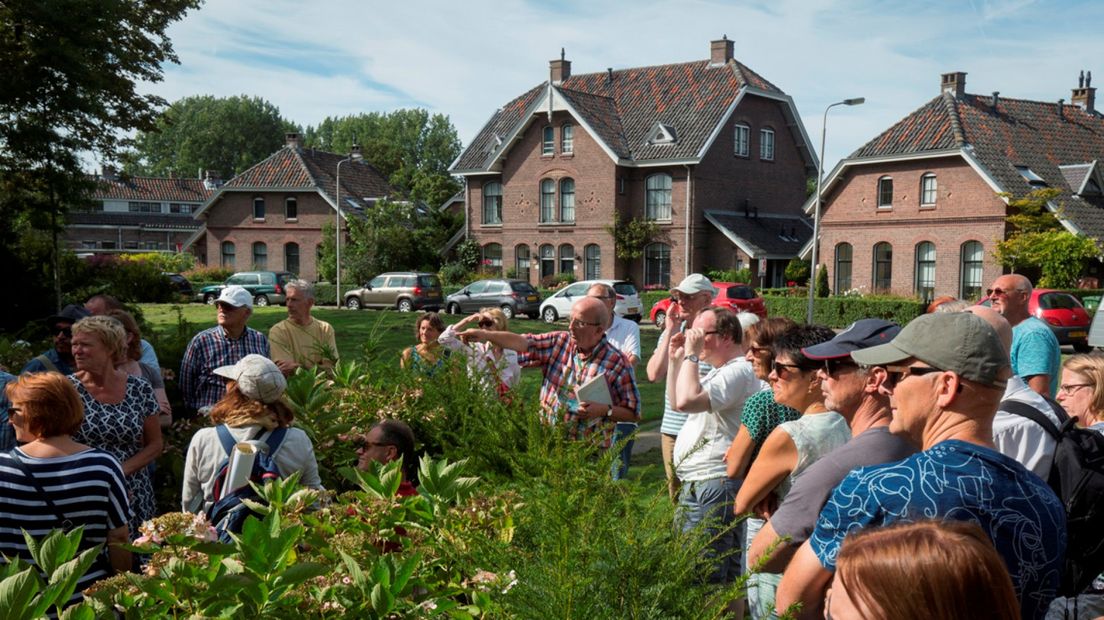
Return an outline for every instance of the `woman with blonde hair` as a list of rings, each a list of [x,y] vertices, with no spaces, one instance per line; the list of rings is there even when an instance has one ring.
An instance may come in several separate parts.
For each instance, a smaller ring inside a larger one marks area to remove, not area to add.
[[[214,503],[215,476],[228,455],[219,434],[227,431],[235,443],[248,441],[256,444],[272,457],[282,476],[286,477],[297,471],[301,473],[300,484],[317,490],[322,488],[312,442],[303,430],[291,427],[295,414],[282,398],[287,385],[284,376],[274,362],[260,355],[251,354],[244,357],[235,365],[218,367],[214,373],[229,380],[226,393],[212,408],[210,416],[214,426],[198,430],[189,444],[185,461],[182,506],[185,512],[206,512]]]
[[[985,533],[975,523],[966,521],[922,521],[859,531],[847,536],[840,549],[833,581],[825,597],[825,617],[834,620],[955,620],[971,618],[984,618],[992,620],[1017,620],[1021,617],[1019,603],[1007,568]]]
[[[460,352],[467,358],[469,370],[476,376],[481,377],[502,396],[520,380],[520,368],[516,351],[505,349],[487,342],[466,342],[456,334],[475,321],[481,329],[496,331],[508,331],[508,319],[500,308],[488,307],[446,328],[437,340],[445,349]]]
[[[92,316],[80,320],[72,326],[72,349],[77,371],[68,377],[76,389],[84,405],[84,419],[79,431],[73,436],[74,440],[108,452],[121,463],[130,494],[130,505],[133,513],[130,525],[132,538],[137,537],[139,525],[156,515],[156,503],[148,465],[161,454],[163,445],[158,417],[159,408],[151,384],[141,377],[131,376],[115,366],[125,355],[127,337],[123,326],[117,319],[106,316]]]
[[[1078,354],[1070,357],[1063,364],[1061,378],[1057,398],[1071,417],[1075,418],[1080,426],[1104,433],[1104,356],[1096,354]]]
[[[129,376],[138,376],[147,380],[153,388],[159,407],[159,420],[162,427],[166,427],[172,425],[172,410],[161,374],[154,368],[140,361],[142,356],[142,338],[140,328],[136,320],[130,313],[123,310],[109,310],[106,315],[120,321],[126,333],[125,357],[117,362],[117,367],[125,371]]]

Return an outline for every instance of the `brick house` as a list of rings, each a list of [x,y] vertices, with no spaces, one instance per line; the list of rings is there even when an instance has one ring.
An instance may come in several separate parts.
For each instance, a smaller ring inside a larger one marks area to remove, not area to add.
[[[1060,99],[1046,102],[966,94],[965,72],[942,74],[939,94],[836,165],[824,182],[819,262],[828,266],[830,287],[834,293],[856,288],[868,291],[886,291],[928,299],[945,294],[974,301],[1003,270],[994,257],[995,245],[1009,234],[1007,201],[998,192],[1020,197],[1039,187],[1057,188],[1063,192],[1047,206],[1068,230],[1099,240],[1104,238],[1104,171],[1097,162],[1104,159],[1104,119],[1095,109],[1095,91],[1090,78],[1074,89],[1069,105]],[[806,203],[806,212],[813,215],[815,196]]]
[[[465,233],[483,248],[483,263],[535,283],[554,274],[568,273],[577,278],[630,278],[643,286],[666,288],[689,272],[711,268],[759,267],[765,283],[781,284],[783,268],[811,236],[811,226],[800,210],[806,196],[806,181],[816,170],[816,158],[791,97],[733,58],[733,41],[712,40],[710,60],[573,75],[570,62],[562,57],[550,62],[550,78],[499,108],[450,168],[465,180]],[[617,261],[612,235],[606,230],[617,214],[621,220],[646,219],[659,223],[661,235],[645,246],[643,260]]]
[[[209,173],[202,179],[189,178],[121,177],[111,168],[106,167],[96,179],[97,184],[90,201],[86,206],[69,214],[64,239],[65,248],[81,254],[103,254],[181,251],[200,226],[192,216],[215,191],[221,182]]]
[[[215,192],[195,215],[204,225],[191,242],[204,248],[204,260],[208,265],[240,270],[287,270],[311,281],[318,280],[317,260],[324,224],[334,223],[337,206],[337,166],[346,156],[302,147],[299,134],[289,133],[285,147],[227,182]],[[374,167],[358,157],[342,164],[340,172],[341,219],[360,216],[378,200],[392,194],[391,186]]]

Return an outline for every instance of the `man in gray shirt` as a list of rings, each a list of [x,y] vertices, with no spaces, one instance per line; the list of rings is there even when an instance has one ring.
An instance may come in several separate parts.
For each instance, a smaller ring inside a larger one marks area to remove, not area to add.
[[[849,422],[853,439],[824,456],[799,475],[785,499],[749,546],[748,566],[754,566],[761,561],[767,561],[761,569],[770,572],[782,572],[799,545],[811,536],[818,515],[836,486],[854,468],[902,460],[917,450],[903,438],[889,433],[888,426],[891,420],[889,397],[881,388],[888,375],[883,367],[859,367],[851,357],[850,352],[889,342],[901,329],[896,324],[878,319],[862,319],[854,323],[830,341],[802,349],[802,353],[811,360],[823,360],[825,366],[819,370],[827,409],[838,412]],[[776,547],[768,559],[763,557],[771,546],[785,538],[789,537],[789,541]]]

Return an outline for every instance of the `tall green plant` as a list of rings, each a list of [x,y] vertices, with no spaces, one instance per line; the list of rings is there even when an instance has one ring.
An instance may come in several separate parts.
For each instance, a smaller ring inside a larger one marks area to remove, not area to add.
[[[7,558],[6,562],[0,564],[0,610],[4,610],[4,618],[15,620],[42,618],[51,609],[63,619],[91,619],[94,615],[91,606],[81,604],[62,610],[75,591],[78,581],[94,563],[103,545],[97,545],[79,553],[79,547],[83,532],[83,526],[66,533],[56,529],[40,541],[23,531],[24,539],[34,561],[33,566],[17,558]]]
[[[643,257],[645,246],[660,237],[662,231],[656,221],[638,218],[623,220],[615,210],[613,223],[605,227],[606,232],[613,237],[615,244],[615,257],[623,262],[625,274],[629,273],[631,261]]]

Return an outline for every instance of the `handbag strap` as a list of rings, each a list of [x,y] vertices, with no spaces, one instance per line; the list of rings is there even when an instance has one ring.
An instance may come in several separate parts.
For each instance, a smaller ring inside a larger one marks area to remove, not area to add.
[[[9,453],[16,465],[30,481],[37,491],[42,499],[61,522],[61,527],[63,531],[68,532],[73,529],[73,523],[56,505],[45,491],[43,487],[37,479],[31,473],[25,464],[21,459],[17,448],[12,448]]]

